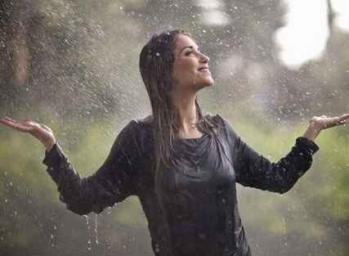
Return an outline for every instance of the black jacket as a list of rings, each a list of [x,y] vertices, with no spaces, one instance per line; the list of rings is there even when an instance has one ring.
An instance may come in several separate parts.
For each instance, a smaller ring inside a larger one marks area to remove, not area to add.
[[[289,190],[311,165],[313,155],[319,148],[315,143],[303,137],[298,137],[295,144],[287,155],[276,163],[272,163],[267,159],[257,153],[240,139],[226,120],[218,115],[209,117],[219,127],[214,135],[206,134],[196,139],[179,139],[175,141],[175,164],[170,168],[162,170],[160,186],[155,186],[154,177],[155,157],[151,123],[143,120],[129,122],[118,135],[105,162],[92,176],[80,178],[57,143],[49,152],[45,152],[43,163],[48,166],[48,172],[58,186],[61,201],[65,202],[68,208],[78,214],[86,214],[92,211],[98,213],[131,195],[138,196],[148,221],[154,254],[164,256],[187,256],[191,255],[210,256],[249,256],[250,251],[238,210],[236,191],[236,182],[246,186],[282,193]]]

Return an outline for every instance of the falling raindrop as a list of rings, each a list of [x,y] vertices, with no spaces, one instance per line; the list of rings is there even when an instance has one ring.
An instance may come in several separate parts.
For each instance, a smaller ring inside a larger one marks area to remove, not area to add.
[[[91,239],[89,238],[87,243],[88,243],[87,249],[90,251],[92,250]]]
[[[98,225],[97,227],[98,223],[98,216],[99,215],[95,214],[95,225],[94,229],[95,237],[95,242],[97,246],[99,244],[98,233]]]
[[[89,217],[88,215],[84,215],[86,221],[87,227],[88,237],[87,246],[87,250],[91,251],[92,249],[91,234],[91,230],[90,226]]]

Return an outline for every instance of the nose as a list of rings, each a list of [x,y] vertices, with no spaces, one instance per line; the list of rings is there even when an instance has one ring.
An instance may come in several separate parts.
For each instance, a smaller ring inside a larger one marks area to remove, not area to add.
[[[208,56],[202,53],[200,53],[200,61],[204,63],[208,63],[210,59]]]

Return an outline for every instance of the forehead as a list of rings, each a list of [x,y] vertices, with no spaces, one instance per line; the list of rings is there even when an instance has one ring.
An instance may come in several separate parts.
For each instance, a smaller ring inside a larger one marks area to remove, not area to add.
[[[175,52],[178,52],[182,50],[183,48],[191,46],[195,48],[198,48],[198,46],[194,40],[190,37],[186,35],[182,34],[179,34],[177,37],[176,41]]]

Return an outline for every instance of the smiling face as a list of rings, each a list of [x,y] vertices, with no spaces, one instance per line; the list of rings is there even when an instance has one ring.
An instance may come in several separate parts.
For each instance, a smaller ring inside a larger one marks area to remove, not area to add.
[[[187,91],[187,90],[196,92],[202,88],[213,85],[214,81],[209,70],[208,61],[209,63],[209,58],[205,55],[200,52],[198,46],[192,38],[188,36],[180,33],[177,37],[174,52],[174,57],[175,59],[173,65],[172,75],[174,82],[174,86],[176,91],[181,90]]]

